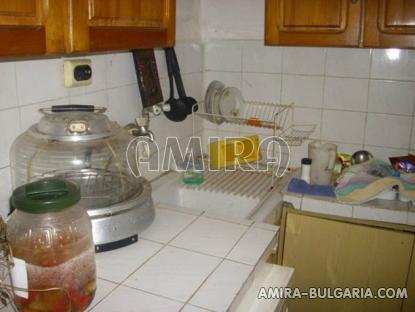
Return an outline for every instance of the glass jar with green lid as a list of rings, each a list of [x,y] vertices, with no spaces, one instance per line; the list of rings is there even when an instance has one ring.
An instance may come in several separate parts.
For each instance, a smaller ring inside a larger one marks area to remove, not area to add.
[[[96,267],[91,222],[85,209],[79,205],[81,196],[79,187],[75,184],[64,180],[48,179],[27,184],[18,188],[13,192],[12,205],[15,209],[8,221],[8,227],[7,234],[14,257],[25,261],[28,274],[28,286],[29,290],[27,298],[15,295],[15,304],[19,311],[29,311],[80,312],[85,310],[94,298],[96,286]]]

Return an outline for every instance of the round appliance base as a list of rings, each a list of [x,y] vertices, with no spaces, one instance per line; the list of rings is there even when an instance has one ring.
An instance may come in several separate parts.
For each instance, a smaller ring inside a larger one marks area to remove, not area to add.
[[[95,209],[90,209],[87,211],[91,220],[94,244],[99,247],[100,251],[105,251],[122,247],[135,242],[139,234],[149,227],[153,222],[155,215],[155,210],[151,195],[151,186],[148,181],[142,181],[143,190],[134,197],[127,201],[120,204],[105,208]]]

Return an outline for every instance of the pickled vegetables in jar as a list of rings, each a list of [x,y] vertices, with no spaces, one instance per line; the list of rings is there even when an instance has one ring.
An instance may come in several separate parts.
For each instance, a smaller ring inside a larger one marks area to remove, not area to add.
[[[30,312],[80,312],[85,311],[92,301],[96,290],[96,275],[95,254],[92,236],[91,222],[85,210],[78,204],[80,197],[79,189],[76,185],[66,181],[58,180],[44,180],[21,186],[13,192],[12,203],[16,209],[11,216],[8,222],[8,237],[14,257],[25,261],[28,279],[28,299],[15,295],[15,305],[19,311]]]

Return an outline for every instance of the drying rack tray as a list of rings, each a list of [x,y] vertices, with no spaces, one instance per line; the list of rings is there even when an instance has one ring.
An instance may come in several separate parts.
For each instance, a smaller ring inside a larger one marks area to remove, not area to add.
[[[194,110],[196,106],[193,107],[193,115],[200,117],[212,123],[219,125],[226,123],[241,125],[272,130],[272,134],[285,140],[289,146],[300,146],[303,142],[303,140],[309,139],[316,128],[315,124],[293,124],[294,114],[294,104],[292,103],[288,105],[253,101],[245,101],[243,106],[240,110],[238,115],[227,115],[208,113],[200,110],[204,107],[203,102],[198,103],[199,111],[195,112]]]

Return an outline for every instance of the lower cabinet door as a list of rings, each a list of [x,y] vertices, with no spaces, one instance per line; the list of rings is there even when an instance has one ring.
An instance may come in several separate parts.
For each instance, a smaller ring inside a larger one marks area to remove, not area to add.
[[[302,292],[314,287],[325,288],[370,288],[371,293],[375,296],[380,288],[405,288],[410,270],[412,253],[414,245],[414,233],[400,231],[372,226],[355,224],[350,222],[321,218],[317,216],[294,213],[287,213],[283,229],[283,249],[280,260],[284,266],[294,267],[295,271],[292,286],[301,288]],[[367,312],[388,312],[401,311],[402,306],[405,302],[401,299],[302,299],[291,300],[289,304],[290,312],[334,312],[352,311]],[[322,288],[320,295],[330,295]],[[414,273],[412,264],[412,278]]]

